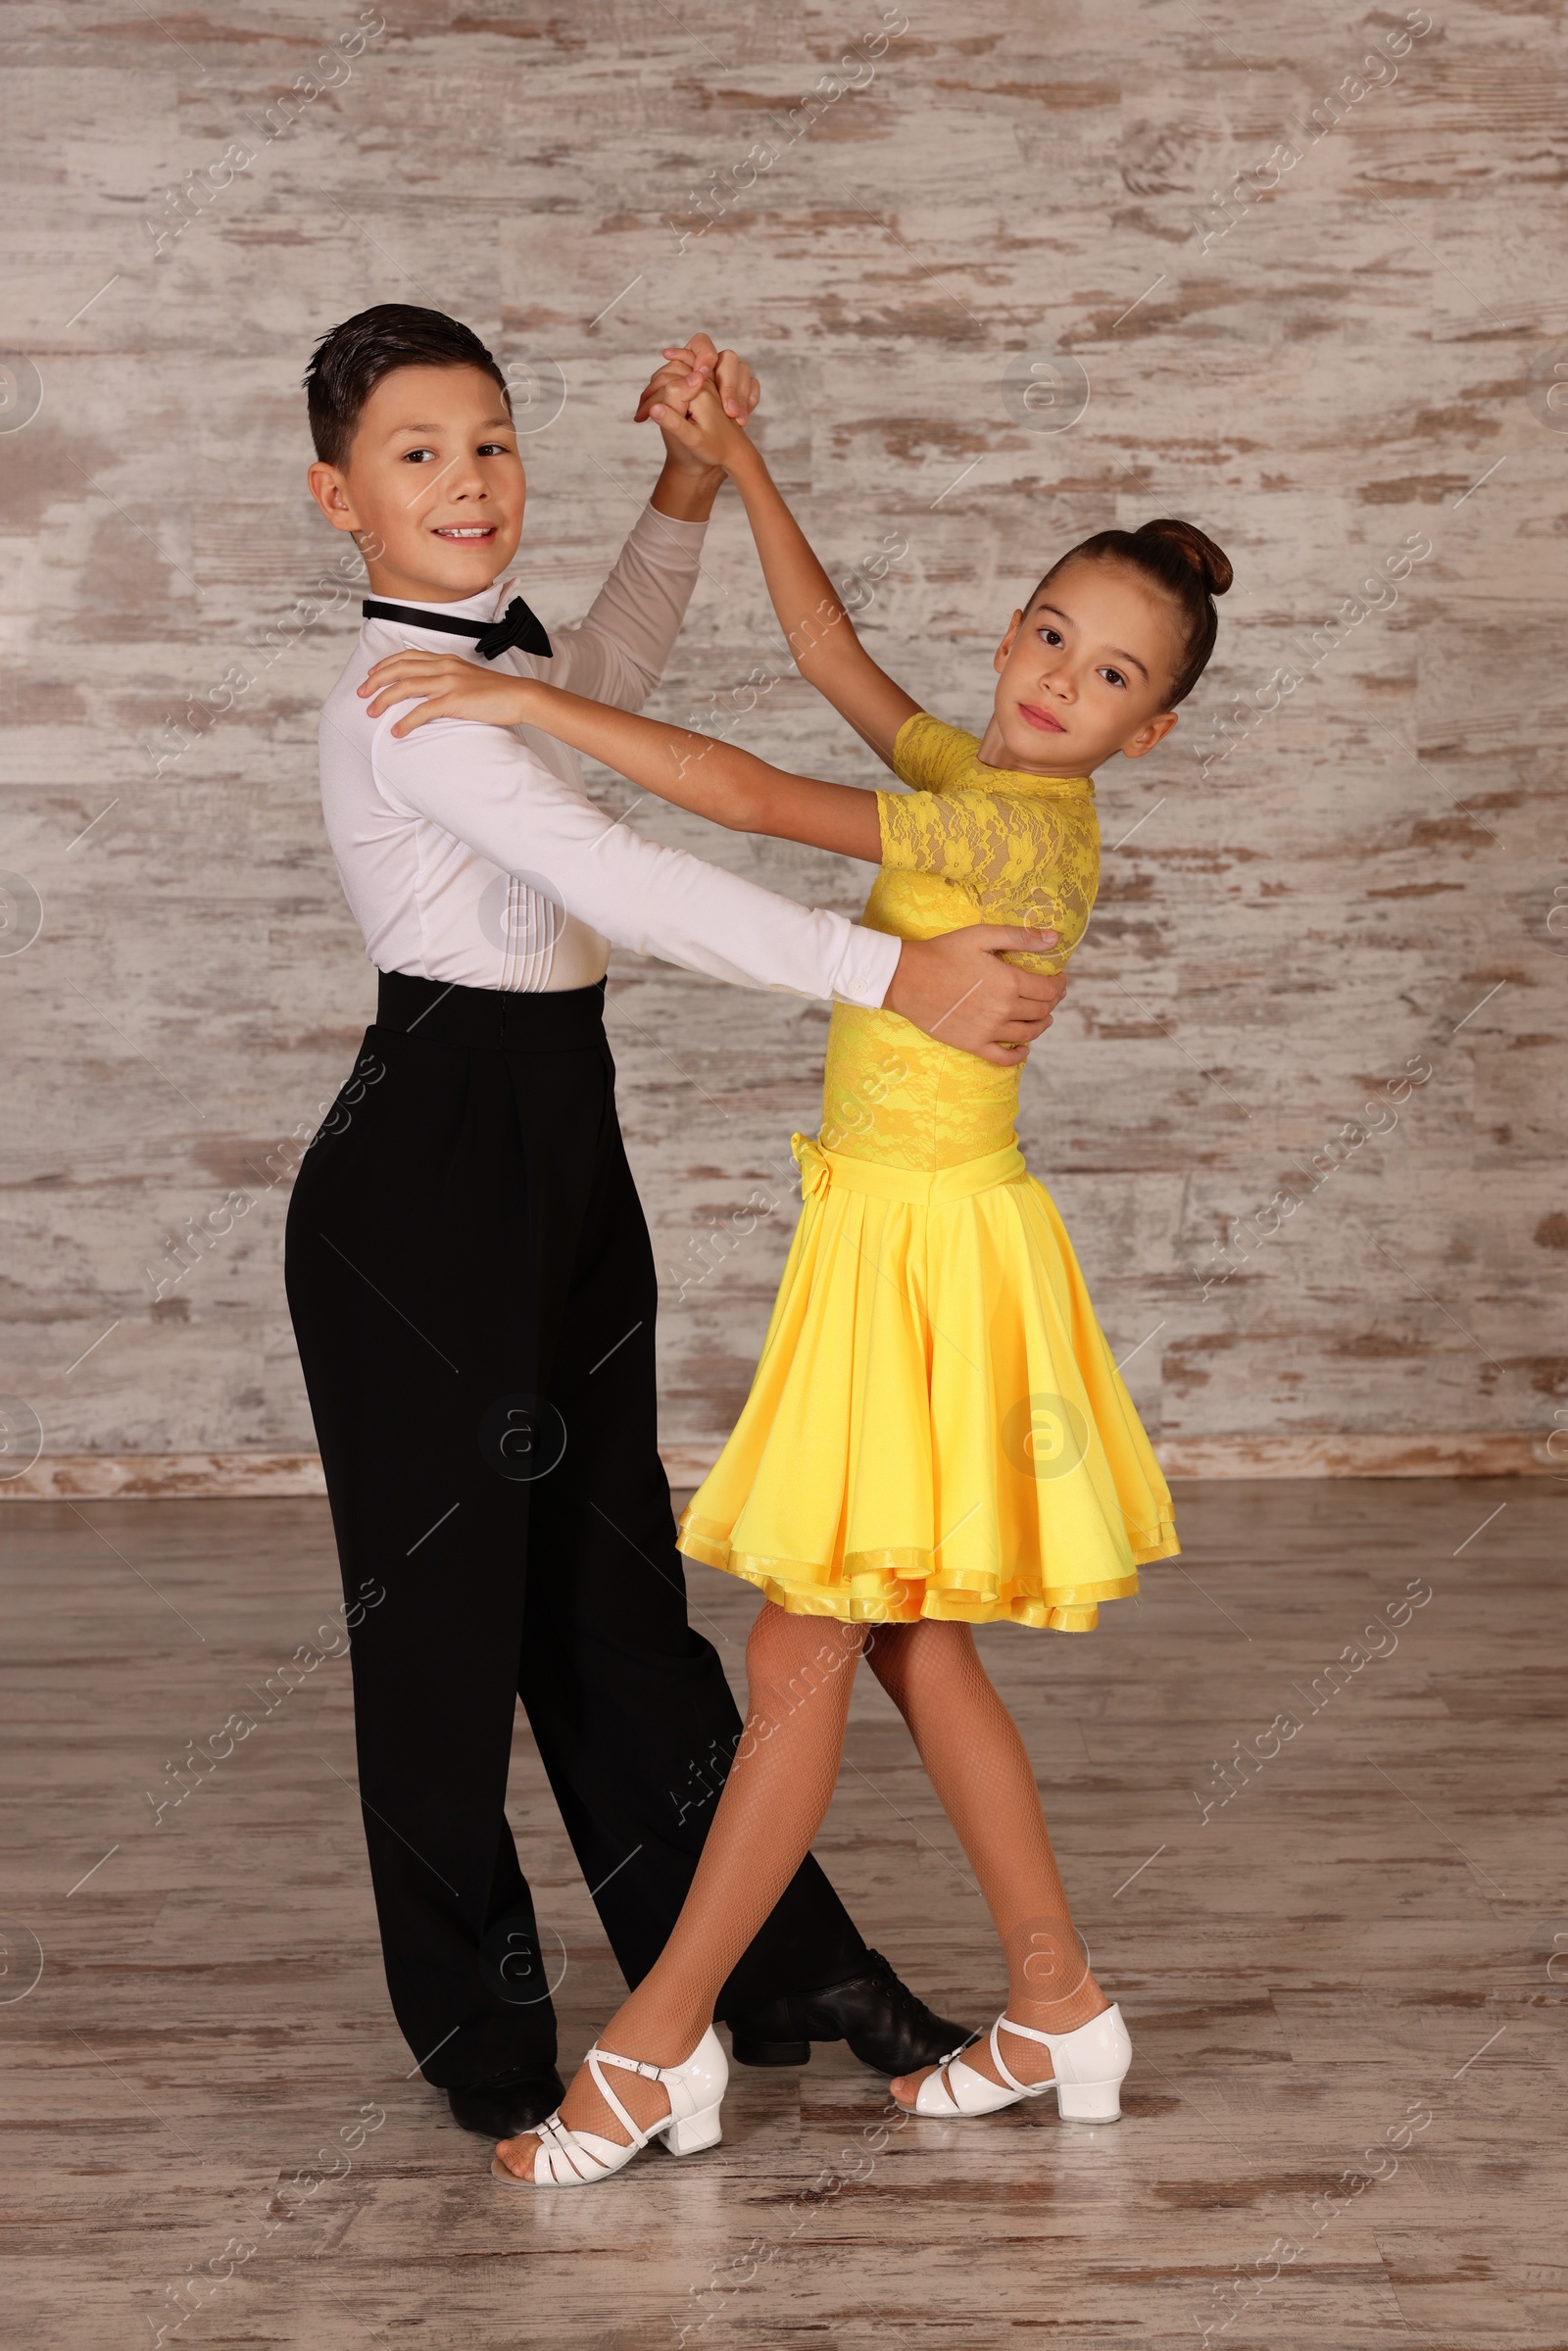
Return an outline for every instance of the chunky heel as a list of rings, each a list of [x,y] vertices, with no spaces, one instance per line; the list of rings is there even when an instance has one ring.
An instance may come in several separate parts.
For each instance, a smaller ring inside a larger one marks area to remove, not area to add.
[[[664,2143],[672,2154],[679,2156],[702,2151],[719,2143],[722,2137],[720,2105],[715,2105],[691,2116],[671,2121],[663,2133]]]
[[[1113,2005],[1073,2033],[1052,2037],[1051,2048],[1060,2120],[1088,2124],[1109,2124],[1120,2120],[1120,2086],[1131,2065],[1132,2047],[1119,2008]]]
[[[1090,2084],[1056,2082],[1058,2114],[1063,2121],[1103,2124],[1114,2123],[1120,2119],[1120,2081]]]

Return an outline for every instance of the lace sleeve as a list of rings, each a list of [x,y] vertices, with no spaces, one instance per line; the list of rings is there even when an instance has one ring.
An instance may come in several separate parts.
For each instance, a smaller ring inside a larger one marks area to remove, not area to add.
[[[893,767],[900,780],[918,792],[940,792],[947,788],[979,750],[978,739],[924,712],[916,712],[904,722],[894,744]]]
[[[889,868],[929,873],[962,890],[984,920],[1055,929],[1061,943],[1046,956],[1021,958],[1033,969],[1059,970],[1084,934],[1098,886],[1099,837],[1093,803],[1087,798],[1054,799],[1003,792],[959,791],[940,796],[929,790],[918,794],[878,793],[883,863]]]

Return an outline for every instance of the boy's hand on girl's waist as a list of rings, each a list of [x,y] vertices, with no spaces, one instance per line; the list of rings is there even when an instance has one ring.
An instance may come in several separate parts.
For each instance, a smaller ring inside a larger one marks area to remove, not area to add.
[[[544,698],[552,691],[543,681],[520,678],[510,672],[490,669],[461,657],[409,649],[387,657],[375,663],[356,691],[362,699],[371,698],[368,714],[374,719],[396,705],[419,697],[418,707],[405,714],[390,730],[399,739],[433,719],[458,717],[510,727],[537,719]]]
[[[884,1004],[932,1037],[999,1066],[1016,1066],[1026,1059],[1030,1044],[1051,1024],[1053,1012],[1065,991],[1065,976],[1036,972],[1004,960],[1008,953],[1044,954],[1058,943],[1056,932],[982,923],[952,931],[930,940],[905,940]]]

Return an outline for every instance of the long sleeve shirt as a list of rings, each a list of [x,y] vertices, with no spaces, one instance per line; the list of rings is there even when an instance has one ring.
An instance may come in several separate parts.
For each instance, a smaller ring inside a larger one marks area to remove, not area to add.
[[[372,719],[356,690],[375,661],[406,647],[479,658],[463,639],[398,619],[370,618],[322,710],[319,739],[323,815],[345,892],[376,967],[467,986],[521,992],[578,989],[604,977],[611,942],[733,983],[880,1006],[898,961],[899,942],[829,911],[805,907],[680,851],[657,845],[595,808],[586,795],[578,755],[541,730],[437,719],[398,741],[390,730],[410,702]],[[585,619],[551,631],[551,658],[511,650],[493,663],[626,710],[638,710],[661,677],[694,587],[705,527],[644,510]],[[439,607],[450,617],[494,618],[500,590]]]

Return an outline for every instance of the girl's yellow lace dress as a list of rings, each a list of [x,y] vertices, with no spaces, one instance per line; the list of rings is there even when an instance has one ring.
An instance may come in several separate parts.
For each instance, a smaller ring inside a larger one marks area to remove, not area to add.
[[[720,1457],[683,1514],[679,1542],[685,1554],[747,1579],[786,1610],[872,1622],[942,1618],[1090,1630],[1100,1602],[1137,1591],[1136,1564],[1177,1552],[1169,1493],[1097,1321],[1073,1250],[1049,1194],[1027,1171],[1013,1132],[1020,1076],[932,1040],[895,1013],[839,1005],[832,1011],[820,1140],[794,1137],[806,1198],[751,1393]],[[1099,837],[1091,780],[1042,778],[981,765],[976,738],[918,713],[899,731],[894,769],[913,794],[879,793],[883,862],[862,919],[872,928],[915,939],[985,919],[1055,928],[1061,944],[1043,964],[1057,969],[1083,935],[1098,886]]]

